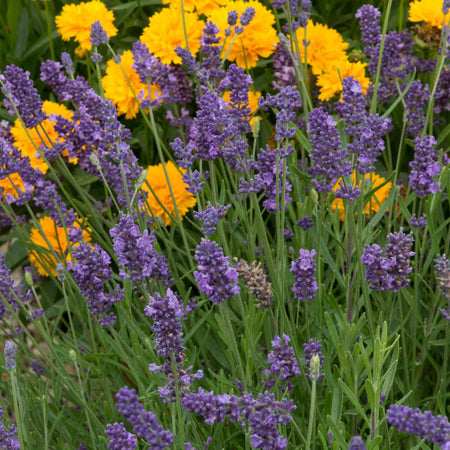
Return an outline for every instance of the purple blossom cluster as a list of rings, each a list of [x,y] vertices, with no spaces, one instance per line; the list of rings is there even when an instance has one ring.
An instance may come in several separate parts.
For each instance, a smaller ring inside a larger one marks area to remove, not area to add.
[[[331,192],[335,183],[339,178],[347,176],[352,173],[352,165],[348,158],[348,151],[342,146],[338,131],[336,127],[337,122],[332,117],[321,108],[314,108],[309,115],[309,119],[307,129],[312,147],[310,153],[310,157],[313,163],[313,167],[310,167],[309,172],[314,178],[312,181],[317,192]]]
[[[308,343],[303,343],[305,358],[305,364],[309,371],[309,373],[305,374],[306,378],[318,380],[324,377],[324,373],[322,371],[321,373],[324,357],[321,352],[322,346],[320,341],[315,341],[311,338]]]
[[[335,109],[338,115],[344,119],[345,124],[344,132],[353,139],[348,145],[348,152],[357,155],[358,163],[356,167],[361,174],[366,174],[375,170],[374,163],[385,148],[385,145],[382,137],[392,129],[392,123],[390,117],[384,118],[377,114],[370,114],[368,110],[367,97],[363,94],[361,84],[352,77],[348,77],[343,80],[343,87],[342,102],[337,102]]]
[[[295,282],[291,289],[294,293],[296,300],[303,301],[311,300],[315,297],[315,293],[319,288],[315,279],[316,263],[314,259],[316,255],[316,251],[314,249],[310,251],[303,249],[299,249],[299,256],[296,260],[292,261],[290,271],[293,273]]]
[[[111,281],[113,274],[110,265],[111,259],[107,252],[102,249],[98,244],[91,245],[85,242],[81,242],[73,251],[73,256],[75,260],[71,268],[73,277],[79,288],[81,294],[86,300],[91,314],[96,315],[103,315],[99,322],[102,326],[107,327],[111,326],[116,320],[116,315],[112,313],[105,315],[111,308],[113,304],[121,301],[124,297],[124,291],[118,285],[112,290],[105,292],[104,285]]]
[[[262,373],[268,378],[265,384],[266,388],[271,389],[276,383],[277,379],[283,381],[287,381],[293,378],[301,373],[299,367],[297,359],[293,348],[289,345],[290,339],[289,335],[283,334],[284,345],[282,339],[277,335],[271,342],[272,346],[272,350],[268,355],[267,364],[271,365],[269,369],[265,369]],[[288,382],[287,386],[288,390],[292,389],[292,385]]]
[[[250,192],[258,193],[263,188],[266,199],[263,201],[263,205],[269,212],[274,213],[281,210],[281,198],[283,190],[283,172],[286,176],[284,184],[285,197],[284,195],[285,208],[287,208],[287,204],[293,200],[288,193],[292,191],[292,186],[288,178],[289,172],[286,161],[286,154],[278,150],[273,150],[267,145],[265,150],[261,149],[258,155],[258,161],[253,162],[252,166],[256,172],[253,178],[248,181],[241,181],[239,189],[239,193],[246,194]],[[277,209],[277,202],[279,205]]]
[[[415,253],[410,250],[414,239],[412,234],[407,235],[403,233],[403,228],[400,232],[392,233],[388,235],[389,244],[385,248],[385,257],[382,256],[382,248],[377,244],[370,245],[366,244],[364,252],[361,258],[361,262],[366,266],[365,280],[369,282],[371,289],[380,291],[391,290],[396,293],[401,289],[408,286],[409,282],[407,276],[413,270],[410,266],[410,259]]]
[[[360,436],[353,436],[349,444],[348,450],[366,450],[366,448],[365,444],[363,440]]]
[[[133,192],[133,185],[140,176],[142,169],[137,163],[137,159],[126,142],[131,136],[130,132],[120,122],[117,117],[117,111],[111,102],[104,99],[94,91],[83,77],[69,78],[63,72],[63,64],[49,60],[41,64],[41,80],[50,86],[60,101],[65,102],[71,101],[76,109],[73,113],[72,119],[66,119],[60,116],[55,116],[55,131],[64,137],[65,141],[61,144],[68,152],[69,158],[78,158],[78,165],[90,174],[104,178],[109,185],[116,193],[119,204],[127,205],[127,192]]]
[[[154,248],[156,241],[153,230],[149,233],[148,229],[141,232],[138,226],[129,215],[122,214],[117,225],[109,231],[113,241],[113,246],[119,264],[122,268],[120,270],[120,275],[123,280],[130,279],[134,282],[140,283],[147,279],[151,279],[155,282],[161,280],[166,287],[173,283],[168,262],[166,258]]]
[[[33,128],[47,118],[46,114],[43,111],[43,102],[39,95],[38,90],[34,87],[34,83],[30,78],[30,73],[14,65],[8,65],[3,74],[0,74],[0,80],[1,90],[5,97],[4,104],[8,111],[12,116],[16,116],[16,109],[27,128]]]
[[[411,435],[417,435],[424,440],[442,445],[450,440],[450,425],[447,417],[439,416],[434,416],[431,411],[427,411],[421,412],[420,409],[416,409],[401,405],[391,405],[387,412],[387,421],[401,432],[406,432]]]
[[[12,424],[9,429],[5,426],[1,420],[0,421],[0,448],[7,450],[17,450],[21,448],[19,441],[17,438],[17,429],[16,425]],[[3,415],[3,408],[0,407],[0,419]]]
[[[409,185],[416,195],[423,198],[430,194],[440,191],[440,186],[439,182],[435,181],[435,177],[440,175],[441,167],[439,163],[439,151],[435,149],[436,143],[436,139],[432,136],[427,135],[422,138],[416,137],[414,141],[414,145],[415,149],[414,154],[414,160],[409,163],[409,164],[412,169],[409,175]]]
[[[404,98],[405,104],[405,120],[407,124],[406,131],[409,136],[414,138],[420,136],[425,126],[425,114],[424,110],[430,98],[430,93],[428,85],[423,85],[420,80],[414,80],[411,84],[409,89]]]
[[[152,83],[158,86],[161,93],[160,97],[153,101],[145,100],[141,100],[141,106],[145,108],[152,107],[158,107],[161,99],[167,104],[171,103],[184,104],[188,103],[192,100],[192,95],[191,91],[192,85],[185,72],[180,65],[164,65],[155,57],[150,53],[148,47],[140,41],[136,41],[133,45],[132,51],[134,62],[131,67],[138,73],[141,82],[146,85]],[[143,99],[144,91],[139,94]]]
[[[184,409],[204,417],[206,423],[211,424],[222,422],[227,418],[231,421],[238,421],[244,429],[246,421],[250,430],[251,444],[254,448],[269,450],[282,450],[287,448],[287,440],[280,433],[278,429],[279,424],[285,425],[291,422],[292,418],[291,414],[296,408],[292,401],[285,399],[280,402],[275,400],[275,396],[267,391],[256,398],[251,394],[245,392],[241,397],[226,394],[214,396],[213,392],[205,392],[200,388],[197,393],[192,393],[185,396],[182,401]]]
[[[108,444],[107,448],[111,450],[132,450],[136,449],[137,445],[137,438],[131,433],[127,431],[123,423],[107,424],[107,427],[105,431],[105,435],[107,436]]]
[[[159,423],[154,413],[146,411],[144,407],[139,401],[135,390],[125,386],[119,390],[115,397],[117,401],[116,405],[119,412],[124,418],[130,422],[133,428],[133,432],[138,436],[146,440],[152,450],[162,450],[170,446],[173,441],[173,436],[171,432],[163,428]],[[121,436],[117,439],[123,439]]]
[[[279,89],[286,86],[296,86],[296,77],[293,62],[290,54],[288,49],[284,43],[280,41],[277,45],[273,56],[272,61],[274,72],[273,74],[274,80],[272,84],[274,89]]]
[[[290,139],[294,137],[296,128],[289,125],[296,120],[296,112],[302,105],[301,97],[296,87],[290,86],[282,86],[279,93],[274,96],[268,94],[264,97],[260,98],[259,105],[263,110],[267,110],[270,108],[277,110],[275,127],[276,131],[275,136],[275,141],[279,142],[286,139]]]
[[[3,253],[0,253],[0,319],[4,318],[11,313],[5,305],[5,301],[9,304],[13,311],[17,312],[19,308],[19,305],[17,301],[17,297],[18,293],[15,287],[14,282],[11,278],[11,272],[6,265],[5,261],[5,257]]]
[[[215,303],[219,303],[223,302],[233,295],[239,294],[241,288],[237,285],[238,277],[238,272],[234,268],[230,266],[229,258],[224,256],[223,251],[216,242],[202,238],[201,242],[196,249],[195,255],[198,265],[198,270],[194,271],[195,280],[201,293],[207,294],[209,299]]]
[[[186,357],[183,344],[181,321],[184,316],[183,307],[174,292],[168,289],[166,294],[163,298],[158,294],[150,298],[150,303],[145,309],[145,314],[153,319],[154,343],[155,341],[157,353],[166,360],[163,365],[150,364],[149,370],[156,373],[162,371],[166,376],[166,386],[158,388],[161,397],[165,402],[170,401],[174,401],[176,397],[176,392],[175,379],[173,369],[175,367],[178,384],[178,391],[180,395],[184,395],[194,380],[202,378],[203,373],[200,369],[195,375],[190,373],[192,367],[185,369],[183,367]]]
[[[216,231],[216,227],[219,221],[225,214],[231,206],[231,204],[224,206],[218,205],[215,208],[208,200],[206,208],[200,211],[194,211],[194,218],[202,223],[201,230],[205,236],[210,236]]]
[[[389,99],[398,95],[398,90],[396,81],[400,81],[400,89],[407,83],[402,81],[415,70],[423,72],[429,72],[435,69],[435,60],[424,60],[413,55],[413,39],[408,31],[404,30],[400,32],[394,31],[388,32],[385,37],[381,66],[380,79],[378,90],[378,98],[383,102],[387,102]],[[354,16],[359,19],[362,39],[362,43],[366,44],[364,52],[370,59],[368,66],[370,74],[374,76],[377,71],[378,61],[382,37],[381,28],[379,21],[381,14],[379,10],[371,5],[363,5]]]

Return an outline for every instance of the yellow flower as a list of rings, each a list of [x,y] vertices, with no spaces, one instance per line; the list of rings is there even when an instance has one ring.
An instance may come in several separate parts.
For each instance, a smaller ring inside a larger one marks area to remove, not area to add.
[[[342,80],[350,76],[351,76],[361,84],[363,93],[365,93],[370,83],[370,79],[365,76],[365,70],[366,64],[358,61],[354,63],[350,62],[347,60],[343,60],[337,67],[333,67],[329,71],[319,75],[317,79],[317,84],[320,88],[319,100],[325,101],[331,99],[336,94],[342,91]]]
[[[183,13],[184,15],[186,30],[190,52],[195,56],[200,47],[200,41],[205,23],[198,19],[197,14],[190,12],[182,12],[180,8],[171,6],[168,8],[164,8],[158,13],[153,14],[149,20],[149,26],[144,29],[140,40],[148,46],[150,52],[164,64],[168,64],[173,63],[177,64],[181,63],[181,59],[175,52],[176,47],[186,48],[186,44],[183,23]]]
[[[59,139],[60,142],[64,140],[55,130],[54,123],[51,118],[47,118],[39,126],[32,129],[25,129],[17,118],[11,130],[14,140],[14,144],[21,152],[23,157],[29,157],[31,166],[35,169],[39,169],[44,175],[48,170],[48,164],[41,158],[36,149],[43,145],[49,147]],[[73,114],[70,110],[67,109],[64,105],[49,101],[44,101],[43,106],[43,110],[47,115],[54,114],[59,115],[67,119],[71,119]],[[67,151],[63,151],[62,155],[67,156]],[[76,162],[76,158],[69,161]],[[42,131],[42,127],[46,132]],[[28,137],[27,132],[31,138]]]
[[[337,31],[322,24],[315,24],[309,19],[306,29],[306,39],[309,43],[306,48],[307,56],[307,62],[311,67],[313,74],[320,75],[323,71],[326,72],[330,70],[330,67],[334,67],[338,66],[347,59],[346,52],[349,45],[344,41],[342,37]],[[305,47],[303,43],[305,36],[305,28],[299,28],[296,32],[297,39],[299,47],[300,57],[304,63]]]
[[[60,15],[55,18],[56,25],[63,40],[69,41],[73,36],[79,44],[80,51],[87,50],[91,50],[92,46],[90,40],[90,33],[92,24],[99,21],[104,30],[107,34],[109,38],[115,36],[118,30],[113,24],[114,18],[113,12],[107,9],[102,1],[94,0],[90,2],[82,2],[78,4],[69,4],[64,6]]]
[[[161,205],[176,219],[174,200],[181,219],[196,203],[196,199],[194,195],[186,190],[187,184],[183,181],[182,175],[186,170],[178,168],[170,161],[165,164],[167,172],[174,198],[172,198],[162,164],[154,166],[149,166],[147,169],[146,184],[145,181],[141,189],[148,193],[147,203],[150,210],[149,213],[157,217],[161,218],[166,226],[171,224],[172,220],[171,216],[165,211]]]
[[[450,12],[444,17],[442,10],[443,1],[439,0],[415,0],[409,4],[410,9],[409,14],[409,20],[412,22],[419,22],[423,21],[429,23],[434,26],[441,28],[443,24],[448,22],[450,18]]]
[[[69,249],[72,248],[72,244],[68,239],[68,234],[69,230],[58,226],[54,220],[49,217],[43,217],[39,221],[42,232],[37,228],[31,228],[30,241],[34,245],[33,249],[28,250],[30,254],[29,258],[32,265],[35,266],[39,273],[44,276],[48,276],[51,272],[55,277],[57,273],[55,269],[57,264],[63,261],[67,262],[72,260]],[[90,238],[87,230],[82,231],[84,241],[89,242]],[[76,228],[81,226],[77,223],[75,223]],[[53,253],[54,251],[57,255],[57,258]],[[40,247],[39,249],[34,247]]]
[[[18,173],[13,173],[6,177],[0,180],[0,187],[2,190],[2,194],[5,198],[12,197],[18,198],[20,192],[24,192],[27,190],[34,189],[31,186],[27,189],[21,177]]]
[[[267,58],[273,53],[278,42],[276,31],[273,26],[275,22],[274,15],[267,8],[257,1],[251,0],[245,2],[241,0],[227,2],[226,7],[215,9],[208,14],[208,20],[213,22],[219,29],[219,35],[222,39],[222,44],[225,37],[225,30],[229,27],[228,22],[228,13],[233,10],[237,12],[240,18],[246,7],[251,7],[255,9],[255,15],[248,25],[244,27],[244,32],[236,37],[233,44],[230,49],[229,47],[235,35],[233,27],[231,35],[227,39],[225,44],[224,53],[228,51],[227,60],[231,61],[235,61],[237,65],[243,68],[251,68],[256,66],[257,62],[260,57]]]
[[[195,10],[198,15],[205,14],[203,15],[208,15],[209,12],[218,7],[226,4],[227,0],[183,0],[183,7],[185,11],[191,12]],[[163,4],[168,4],[172,6],[177,6],[181,9],[181,0],[163,0]]]
[[[365,188],[365,192],[375,189],[378,189],[372,195],[371,199],[365,204],[364,211],[365,215],[370,215],[379,211],[381,207],[388,198],[393,185],[390,181],[380,188],[380,186],[387,181],[384,177],[380,176],[373,172],[364,175],[364,181],[369,185]],[[331,203],[331,207],[333,211],[339,210],[340,221],[344,221],[345,217],[345,211],[343,201],[344,200],[335,198]],[[356,172],[355,170],[351,176],[351,180],[354,186],[356,183]],[[340,188],[339,183],[342,179],[338,180],[333,188],[333,192]],[[359,189],[361,189],[362,179],[359,180]],[[363,178],[361,174],[359,178]]]
[[[148,98],[148,92],[147,85],[140,82],[138,73],[131,67],[134,62],[132,52],[128,50],[122,54],[120,65],[112,59],[107,62],[106,74],[102,80],[105,97],[113,102],[116,106],[119,114],[124,114],[127,119],[135,118],[139,110],[139,106],[135,98],[139,95],[142,88],[145,93],[145,98]],[[157,86],[151,85],[150,90],[151,101],[155,99],[155,95],[160,92]],[[127,81],[127,77],[130,84],[130,86]]]

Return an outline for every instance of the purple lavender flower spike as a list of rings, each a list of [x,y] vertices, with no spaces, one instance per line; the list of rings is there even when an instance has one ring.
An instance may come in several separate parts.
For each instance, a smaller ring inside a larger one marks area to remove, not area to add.
[[[423,85],[420,80],[412,81],[410,88],[404,97],[405,103],[405,111],[406,115],[405,120],[408,125],[407,126],[406,131],[410,137],[418,137],[423,131],[425,124],[425,116],[424,109],[430,97],[430,93],[428,85]]]
[[[255,13],[255,9],[251,7],[247,7],[242,14],[239,20],[240,20],[241,25],[244,27],[248,25],[252,20],[254,17]]]
[[[424,214],[418,218],[417,218],[415,214],[413,214],[410,219],[410,223],[411,227],[416,228],[423,228],[427,226],[427,224],[426,215]]]
[[[108,42],[108,36],[106,32],[98,20],[91,25],[90,40],[92,45],[95,46],[99,46]]]
[[[124,268],[120,270],[120,276],[124,279],[128,278],[137,283],[143,282],[145,279],[149,278],[155,281],[160,280],[165,286],[169,286],[173,282],[167,260],[162,254],[158,253],[154,247],[156,240],[153,229],[149,234],[148,230],[141,231],[130,216],[123,214],[120,218],[118,224],[110,230],[110,234],[113,239],[114,250],[118,258],[118,264]]]
[[[380,11],[372,5],[365,5],[358,9],[355,15],[356,18],[359,19],[361,31],[361,42],[367,45],[375,45],[381,42],[381,27],[379,23],[379,19],[381,15]]]
[[[117,406],[118,411],[132,424],[134,433],[146,440],[152,450],[162,450],[170,446],[173,442],[173,436],[171,432],[163,428],[158,422],[154,413],[146,411],[141,403],[139,403],[136,391],[125,386],[116,394]]]
[[[251,444],[256,448],[268,450],[283,450],[287,448],[287,439],[280,435],[278,428],[279,423],[285,425],[291,422],[292,418],[291,414],[296,408],[292,401],[285,398],[282,402],[275,401],[275,395],[266,391],[264,394],[260,394],[256,400],[252,395],[246,393],[240,398],[241,410],[241,418],[248,420],[251,436]]]
[[[163,399],[164,403],[175,400],[176,396],[175,380],[173,370],[173,363],[177,372],[178,388],[179,394],[183,397],[195,379],[200,379],[203,375],[201,369],[194,374],[191,373],[192,366],[186,369],[183,368],[186,356],[184,351],[181,322],[184,316],[183,305],[169,288],[166,294],[163,298],[158,294],[150,298],[150,303],[145,309],[145,314],[153,319],[154,340],[156,344],[157,354],[166,360],[162,366],[154,364],[149,364],[149,371],[156,373],[163,372],[166,376],[166,386],[158,389],[161,398]]]
[[[290,380],[301,373],[298,364],[293,348],[289,345],[290,339],[288,335],[284,334],[283,335],[284,344],[282,344],[282,339],[277,335],[271,342],[272,346],[272,350],[268,355],[267,365],[268,363],[271,367],[261,372],[268,377],[272,377],[276,379],[267,379],[265,385],[269,390],[274,386],[278,378],[283,381]],[[288,383],[287,388],[292,390],[292,385]]]
[[[371,289],[380,291],[391,290],[396,293],[401,289],[408,286],[409,282],[407,276],[413,270],[410,266],[410,257],[414,256],[414,252],[409,251],[413,242],[413,234],[405,235],[402,228],[400,232],[388,234],[389,244],[385,248],[386,257],[382,256],[382,248],[377,244],[370,245],[366,244],[364,252],[361,258],[361,262],[366,266],[365,280],[369,282]]]
[[[19,441],[17,438],[17,428],[15,424],[12,424],[8,430],[5,425],[0,421],[0,448],[7,450],[16,450],[21,448]],[[3,415],[3,410],[0,406],[0,419]]]
[[[137,446],[137,438],[131,433],[126,430],[124,425],[121,421],[121,423],[108,424],[105,432],[109,445],[106,447],[111,450],[134,450]]]
[[[5,344],[4,350],[5,364],[7,370],[14,370],[16,366],[16,347],[14,343],[13,342],[8,340]]]
[[[445,16],[449,11],[450,9],[450,0],[444,0],[443,2],[442,11]]]
[[[279,89],[285,86],[289,86],[296,87],[296,79],[294,67],[292,59],[290,54],[285,44],[280,41],[277,45],[272,59],[274,71],[274,76],[273,89]]]
[[[5,316],[10,314],[9,309],[4,305],[5,300],[11,307],[14,311],[18,310],[19,306],[15,297],[11,291],[15,292],[14,291],[14,282],[10,277],[11,272],[6,265],[5,260],[3,253],[0,253],[0,315],[0,319],[3,319]]]
[[[401,432],[406,432],[411,435],[417,435],[424,440],[442,445],[450,440],[450,425],[447,417],[438,416],[434,416],[431,411],[426,411],[422,412],[418,409],[414,409],[406,406],[400,405],[399,406],[391,405],[387,412],[387,421]]]
[[[33,82],[29,77],[31,73],[13,65],[6,67],[3,75],[0,75],[0,83],[2,86],[2,91],[5,96],[4,105],[12,116],[16,115],[13,105],[16,107],[24,123],[27,128],[33,128],[47,118],[46,114],[42,111],[43,102],[39,95],[38,91],[34,86]]]
[[[440,184],[435,181],[435,177],[440,175],[441,169],[439,162],[439,151],[435,149],[436,143],[436,139],[432,136],[425,136],[422,138],[416,137],[414,141],[415,151],[413,161],[409,163],[412,170],[409,176],[409,185],[416,195],[423,198],[430,194],[440,191]]]
[[[319,192],[331,192],[334,185],[337,179],[343,177],[350,175],[352,172],[352,165],[348,158],[348,154],[346,149],[341,147],[341,143],[338,131],[336,127],[337,122],[321,108],[316,108],[311,111],[307,129],[312,146],[310,156],[314,164],[308,172],[314,177],[313,182],[315,189]]]
[[[363,440],[360,436],[354,436],[351,440],[349,444],[348,450],[366,450],[366,448],[365,444]]]
[[[29,364],[29,367],[39,376],[43,375],[46,371],[46,370],[42,365],[37,359],[32,359]]]
[[[224,256],[223,251],[215,242],[202,238],[201,243],[196,247],[195,257],[198,263],[198,270],[194,272],[195,279],[198,285],[200,292],[205,293],[212,302],[219,303],[223,302],[233,295],[239,294],[241,288],[237,285],[238,277],[238,272],[229,265],[229,258]]]
[[[110,267],[111,257],[96,243],[93,249],[89,243],[82,242],[73,250],[73,255],[76,262],[72,266],[72,275],[80,290],[81,295],[86,299],[91,314],[95,315],[107,313],[115,303],[120,302],[124,297],[123,289],[116,285],[115,289],[111,292],[104,292],[104,284],[112,279],[112,270]],[[112,326],[115,316],[108,315],[103,319],[101,324],[105,326]]]
[[[314,249],[310,251],[309,250],[299,249],[299,258],[294,261],[292,261],[290,271],[294,276],[295,282],[291,289],[294,293],[297,300],[302,301],[312,300],[315,296],[315,292],[318,290],[318,286],[315,277],[316,264],[314,259],[316,255],[316,251]]]
[[[195,413],[195,414],[204,416],[205,423],[212,425],[216,423],[224,422],[228,415],[231,421],[236,421],[239,416],[239,412],[238,397],[234,395],[222,394],[215,397],[213,392],[206,392],[200,387],[197,393],[190,393],[184,396],[182,400],[183,407],[186,411]]]
[[[209,201],[208,201],[205,209],[201,211],[194,211],[194,218],[197,220],[202,222],[202,231],[205,236],[210,236],[216,231],[216,227],[219,221],[225,214],[231,206],[231,203],[225,206],[217,205],[217,207],[213,207]]]
[[[305,216],[303,217],[297,221],[296,225],[299,226],[305,231],[313,226],[313,222],[311,218],[307,216]]]
[[[336,104],[335,109],[338,115],[344,119],[345,125],[344,132],[353,139],[348,145],[348,152],[353,153],[358,155],[358,163],[356,168],[360,173],[365,174],[369,173],[375,170],[374,163],[385,147],[382,137],[392,129],[392,124],[390,118],[383,119],[379,114],[369,114],[366,95],[363,94],[361,84],[352,77],[348,77],[343,80],[343,101]],[[353,199],[358,196],[357,189],[353,187],[345,190],[341,189],[342,192],[336,194],[337,197]]]

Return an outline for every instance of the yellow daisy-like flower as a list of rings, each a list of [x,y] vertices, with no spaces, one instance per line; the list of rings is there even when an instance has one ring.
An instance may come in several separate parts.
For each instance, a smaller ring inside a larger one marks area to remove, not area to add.
[[[384,177],[380,176],[373,172],[364,175],[364,181],[370,185],[366,190],[378,189],[373,194],[370,200],[366,204],[364,208],[364,212],[366,215],[370,215],[379,211],[381,207],[388,198],[392,188],[392,183],[388,182],[384,186],[380,187],[386,180]],[[342,199],[335,198],[331,203],[331,207],[333,211],[339,210],[340,221],[345,221],[345,209]],[[352,184],[356,184],[356,171],[355,170],[351,176]],[[333,188],[333,192],[340,188],[339,183],[342,179],[338,180]],[[362,180],[361,178],[358,186],[361,190]]]
[[[330,71],[324,73],[318,76],[316,85],[320,87],[319,100],[325,101],[329,100],[336,94],[341,92],[343,87],[341,81],[350,76],[351,76],[361,84],[363,93],[365,93],[370,83],[370,79],[366,77],[365,72],[366,63],[359,62],[352,63],[347,60],[343,60],[337,67],[333,67]]]
[[[186,48],[186,44],[183,23],[183,13],[184,17],[190,53],[195,56],[200,48],[200,41],[205,23],[199,19],[196,13],[183,11],[179,8],[171,6],[151,16],[149,20],[149,26],[143,30],[143,33],[140,39],[148,47],[150,52],[164,64],[168,64],[173,63],[177,64],[181,63],[181,59],[175,52],[176,47]]]
[[[174,198],[172,198],[162,164],[147,167],[146,183],[143,184],[142,190],[148,193],[147,202],[150,214],[160,218],[166,226],[171,224],[172,219],[169,213],[176,218],[174,200],[181,219],[196,203],[196,199],[194,195],[186,190],[187,184],[183,181],[182,175],[186,170],[178,168],[170,161],[165,164],[167,172]],[[164,209],[161,205],[164,205]]]
[[[135,118],[140,108],[134,96],[138,97],[142,88],[145,94],[145,98],[148,98],[148,92],[147,85],[140,82],[138,73],[131,67],[134,62],[132,52],[129,49],[122,54],[120,65],[112,59],[107,62],[106,74],[102,80],[102,84],[106,98],[112,101],[117,108],[119,115],[124,114],[127,119]],[[158,86],[150,85],[150,92],[151,100],[154,100],[156,96],[160,92]]]
[[[36,149],[43,145],[49,147],[59,139],[59,141],[64,141],[55,130],[53,120],[49,118],[43,121],[39,126],[32,129],[25,129],[17,118],[11,130],[14,140],[14,144],[21,152],[23,157],[29,157],[31,166],[35,169],[39,169],[44,175],[48,170],[48,164],[41,158]],[[73,114],[70,110],[67,109],[64,105],[49,101],[44,101],[43,106],[43,111],[48,115],[54,114],[59,115],[67,119],[71,119]],[[66,156],[68,152],[64,151],[62,155]],[[77,162],[73,158],[70,162]],[[42,127],[45,131],[45,134],[42,130]],[[29,134],[30,138],[28,137],[27,133]]]
[[[344,42],[342,37],[337,31],[322,24],[315,24],[309,19],[306,29],[306,39],[309,44],[306,48],[306,53],[307,62],[311,67],[312,73],[319,76],[323,72],[328,72],[330,68],[339,66],[343,61],[347,60],[346,50],[350,44]],[[303,62],[305,57],[305,47],[303,42],[305,38],[305,28],[300,28],[296,31],[296,35],[299,47],[300,56]]]
[[[415,0],[409,4],[410,9],[409,12],[409,20],[412,22],[419,22],[423,21],[428,23],[439,28],[441,28],[443,24],[448,22],[450,18],[450,12],[445,15],[445,18],[442,11],[443,1],[441,0]]]
[[[32,265],[37,269],[39,274],[47,277],[50,273],[57,276],[56,265],[63,261],[69,262],[72,258],[69,249],[72,245],[68,238],[68,230],[58,226],[54,220],[49,217],[44,217],[39,220],[40,227],[42,228],[42,235],[38,228],[31,228],[30,242],[41,249],[35,248],[29,250],[29,258]],[[87,230],[82,231],[84,241],[89,242],[90,238]],[[57,254],[58,258],[53,254],[53,250]],[[74,226],[78,227],[80,226],[77,222]]]
[[[228,0],[183,0],[183,7],[185,11],[191,12],[195,11],[199,15],[203,14],[206,15],[211,11],[217,8],[226,4]],[[181,0],[163,0],[163,4],[167,4],[171,6],[175,6],[181,8]]]
[[[90,39],[91,26],[98,20],[104,30],[110,38],[116,35],[118,30],[113,24],[114,20],[114,15],[112,11],[108,10],[103,2],[96,0],[89,2],[82,2],[78,4],[70,4],[64,6],[60,15],[55,18],[56,25],[63,40],[69,41],[72,37],[80,44],[79,51],[87,50],[91,50],[92,46]]]
[[[17,198],[20,192],[25,192],[27,189],[21,177],[18,173],[13,173],[8,176],[0,180],[0,187],[2,191],[3,196],[8,199],[12,197]],[[32,189],[31,186],[28,190]]]
[[[255,67],[260,57],[267,58],[273,53],[278,42],[277,34],[274,27],[275,19],[273,14],[267,8],[257,1],[253,0],[248,1],[237,0],[228,2],[225,7],[216,9],[212,11],[208,14],[208,20],[213,22],[219,29],[219,35],[222,39],[222,44],[225,37],[225,30],[229,27],[228,22],[228,13],[233,10],[237,12],[240,18],[247,7],[252,7],[255,11],[255,15],[248,25],[244,27],[244,31],[234,39],[235,35],[233,27],[231,35],[226,40],[224,52],[228,52],[226,60],[235,61],[237,65],[245,69]],[[229,49],[229,45],[234,40],[233,45]]]

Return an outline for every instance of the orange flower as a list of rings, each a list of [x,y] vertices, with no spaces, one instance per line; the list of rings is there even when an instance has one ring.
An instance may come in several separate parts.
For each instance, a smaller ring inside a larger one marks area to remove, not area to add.
[[[107,9],[102,1],[94,0],[90,2],[82,2],[78,4],[69,4],[64,6],[60,15],[55,18],[56,25],[63,40],[69,41],[73,36],[79,44],[79,53],[87,50],[91,50],[92,46],[90,39],[91,25],[97,21],[99,21],[102,27],[109,37],[114,37],[117,33],[117,29],[113,24],[114,20],[114,16],[113,12]]]
[[[68,234],[69,230],[58,226],[54,220],[49,217],[44,217],[39,220],[40,227],[42,231],[37,228],[31,228],[30,240],[33,246],[29,251],[29,258],[32,265],[36,267],[39,273],[44,276],[48,276],[51,272],[55,277],[57,273],[55,269],[57,264],[63,261],[67,262],[72,260],[70,252],[72,244],[68,238]],[[82,231],[84,241],[90,242],[90,237],[87,230]],[[76,223],[73,225],[80,228],[80,224]]]
[[[197,14],[184,11],[174,6],[170,6],[151,16],[149,20],[149,26],[145,28],[140,39],[148,47],[150,52],[164,64],[168,64],[173,63],[177,64],[181,63],[181,59],[175,52],[176,47],[186,48],[186,42],[184,30],[185,25],[190,52],[195,56],[200,47],[200,41],[205,23],[198,18]],[[183,14],[184,16],[184,26],[183,23]]]
[[[214,9],[208,15],[208,20],[212,21],[219,29],[219,35],[222,39],[222,44],[225,37],[225,30],[229,28],[228,21],[228,13],[232,11],[236,11],[240,17],[247,7],[252,7],[255,11],[255,15],[248,25],[244,27],[243,33],[235,37],[234,29],[226,41],[224,52],[228,52],[226,60],[235,61],[237,65],[243,68],[250,68],[255,67],[260,57],[267,58],[273,53],[278,42],[278,38],[274,26],[275,18],[272,12],[259,2],[254,0],[245,1],[241,0],[237,0],[228,2],[225,7]],[[229,46],[234,38],[234,42],[229,50]]]
[[[329,71],[331,67],[337,67],[347,59],[346,52],[349,45],[344,41],[342,37],[337,31],[322,24],[315,24],[309,19],[306,29],[306,39],[309,44],[306,46],[306,54],[307,62],[311,67],[313,74],[319,75],[323,72]],[[303,42],[305,39],[305,28],[299,28],[296,33],[300,56],[303,62],[305,57],[305,46]]]
[[[185,170],[179,168],[169,161],[165,165],[173,196],[173,200],[162,164],[147,167],[146,183],[143,184],[142,190],[148,193],[147,204],[148,213],[160,218],[166,226],[171,224],[172,220],[171,216],[176,217],[175,204],[181,219],[196,203],[196,199],[194,195],[186,190],[187,184],[183,181],[182,176]]]
[[[218,7],[226,4],[227,0],[183,0],[183,9],[186,11],[191,12],[195,10],[198,15],[204,14],[208,16],[208,13]],[[177,7],[181,8],[181,0],[163,0],[163,4]]]
[[[419,22],[423,21],[428,23],[435,27],[442,28],[442,25],[448,23],[450,17],[450,13],[446,13],[445,17],[442,11],[443,1],[441,0],[415,0],[409,4],[410,9],[409,14],[409,20],[412,22]]]
[[[18,173],[13,173],[8,176],[0,180],[0,187],[2,191],[3,196],[8,200],[12,200],[12,198],[17,198],[20,192],[31,191],[34,188],[31,186],[25,186],[25,185],[21,177]]]

